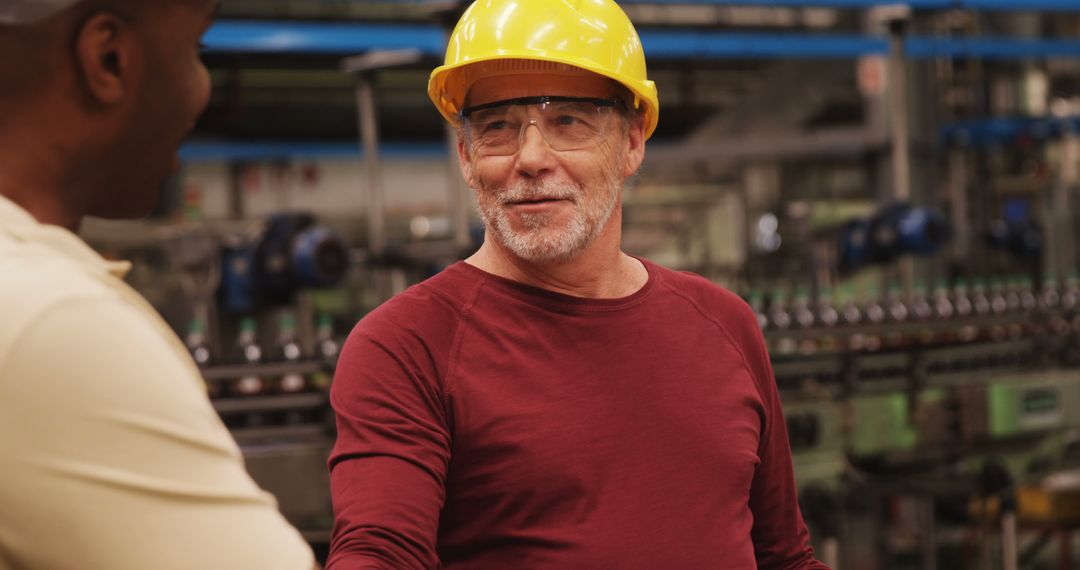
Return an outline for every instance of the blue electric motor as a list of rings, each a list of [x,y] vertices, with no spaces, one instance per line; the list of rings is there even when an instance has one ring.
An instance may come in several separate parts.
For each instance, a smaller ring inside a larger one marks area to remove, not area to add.
[[[851,220],[839,231],[839,265],[842,270],[850,271],[867,265],[889,263],[904,254],[931,255],[939,251],[951,237],[951,227],[941,213],[933,209],[912,207],[906,204],[894,204],[883,209],[870,218]]]
[[[265,307],[292,303],[299,289],[330,287],[342,282],[348,269],[349,255],[347,244],[333,230],[317,224],[315,218],[308,214],[277,214],[268,219],[265,231],[256,238],[226,246],[223,256],[222,282],[219,292],[220,305],[225,311],[236,314],[246,314]]]

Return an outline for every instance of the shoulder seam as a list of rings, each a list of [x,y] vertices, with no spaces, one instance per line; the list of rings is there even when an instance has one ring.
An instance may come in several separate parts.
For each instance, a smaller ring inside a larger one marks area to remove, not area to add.
[[[453,392],[452,379],[455,372],[458,358],[458,353],[462,344],[462,339],[473,308],[477,302],[481,293],[486,283],[484,280],[479,280],[470,294],[464,306],[459,309],[459,321],[450,350],[445,387],[447,397]]]
[[[719,329],[727,341],[736,351],[740,357],[740,362],[746,371],[754,380],[754,386],[763,405],[767,402],[761,386],[762,379],[756,378],[752,368],[749,364],[747,358],[743,349],[734,339],[728,329],[721,324],[716,318],[704,311],[698,303],[681,291],[667,284],[668,289],[688,303],[706,319]]]

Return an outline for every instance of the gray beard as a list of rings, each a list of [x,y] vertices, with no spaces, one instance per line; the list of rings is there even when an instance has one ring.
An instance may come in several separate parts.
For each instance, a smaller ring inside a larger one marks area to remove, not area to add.
[[[595,188],[601,193],[594,197],[589,196],[587,190],[580,186],[560,186],[543,182],[536,184],[522,182],[496,192],[498,203],[485,205],[481,199],[478,210],[485,227],[493,239],[522,260],[534,263],[566,262],[575,259],[595,241],[611,218],[617,204],[621,185],[616,176],[609,176],[604,188]],[[558,227],[551,213],[530,214],[518,215],[524,229],[515,229],[505,206],[509,203],[539,196],[574,199],[575,203],[570,221]]]

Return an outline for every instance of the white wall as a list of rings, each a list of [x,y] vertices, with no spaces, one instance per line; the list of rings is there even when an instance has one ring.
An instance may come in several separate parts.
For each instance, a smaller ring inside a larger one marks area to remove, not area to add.
[[[274,212],[302,210],[327,218],[360,218],[366,216],[368,176],[364,163],[359,160],[298,160],[287,162],[256,162],[245,165],[241,179],[245,216],[258,218]],[[388,158],[382,160],[382,180],[386,195],[386,213],[391,217],[420,214],[441,215],[448,213],[450,187],[461,179],[460,171],[444,157]],[[184,189],[189,201],[202,211],[202,217],[209,220],[221,219],[229,216],[230,167],[226,162],[193,162],[184,167]]]

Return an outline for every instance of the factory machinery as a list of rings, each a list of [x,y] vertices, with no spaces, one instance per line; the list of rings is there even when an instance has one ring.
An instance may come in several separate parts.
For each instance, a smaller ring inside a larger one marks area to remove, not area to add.
[[[693,270],[739,289],[761,323],[784,404],[801,501],[820,558],[843,570],[1072,568],[1071,530],[1080,517],[1080,384],[1080,304],[1074,196],[1080,189],[1080,45],[1074,0],[913,0],[901,11],[872,0],[623,2],[637,22],[664,99],[665,116],[642,173],[627,192],[626,249],[676,268]],[[212,403],[240,445],[254,480],[277,497],[282,513],[324,554],[333,520],[326,460],[335,437],[328,395],[340,345],[364,311],[468,250],[470,197],[451,164],[447,199],[424,211],[449,220],[440,241],[397,239],[391,230],[405,218],[385,200],[400,189],[380,178],[379,138],[417,165],[455,163],[441,122],[423,88],[445,45],[445,22],[424,2],[231,2],[205,41],[216,92],[197,134],[182,153],[190,173],[209,181],[220,162],[224,206],[189,216],[190,226],[211,239],[161,239],[157,226],[137,230],[137,239],[89,240],[137,263],[131,280],[181,333],[202,370]],[[319,211],[347,240],[300,214],[253,221],[257,194],[243,174],[261,163],[272,172],[306,172],[310,188],[281,188],[280,210],[307,202],[303,191],[323,192],[315,169],[337,159],[362,160],[367,177],[340,184],[338,200],[363,192],[364,208]],[[668,202],[646,192],[650,186],[706,189]],[[414,154],[432,148],[429,164]],[[164,241],[170,262],[159,259]]]
[[[1028,277],[963,280],[938,284],[930,290],[918,283],[910,296],[894,283],[882,297],[872,284],[858,298],[848,286],[836,294],[824,289],[813,300],[807,289],[798,288],[789,303],[785,290],[746,292],[765,334],[782,396],[804,508],[820,547],[837,567],[849,568],[1018,568],[1005,562],[1034,564],[1052,535],[1061,538],[1062,567],[1071,567],[1068,531],[1080,518],[1078,487],[1061,483],[1078,460],[1072,429],[1080,428],[1080,277],[1074,274],[1062,281],[1047,276],[1037,288]],[[1019,521],[1019,532],[1001,533],[1002,521]]]
[[[220,355],[211,350],[201,320],[193,320],[185,341],[202,371],[211,403],[243,450],[248,470],[258,483],[277,497],[281,511],[313,544],[326,544],[333,521],[326,463],[333,437],[333,417],[329,405],[329,390],[344,328],[335,327],[335,319],[325,314],[317,319],[314,343],[302,343],[297,332],[297,318],[285,310],[273,325],[260,332],[257,320],[251,316],[239,319],[237,338],[230,350]]]

